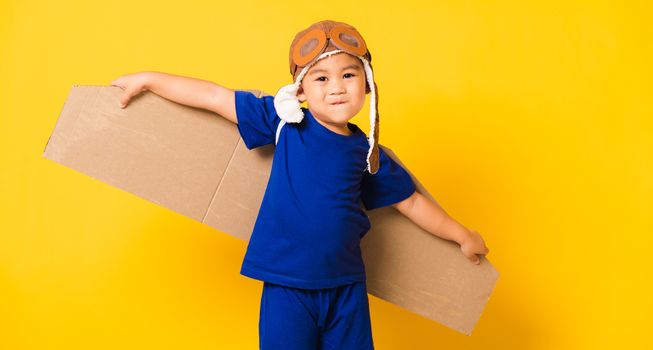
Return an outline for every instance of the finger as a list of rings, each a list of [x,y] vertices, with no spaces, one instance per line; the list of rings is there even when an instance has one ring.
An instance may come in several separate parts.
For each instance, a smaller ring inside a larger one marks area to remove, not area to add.
[[[127,89],[120,99],[120,103],[122,108],[126,107],[129,102],[132,98],[134,96],[138,94],[140,92],[132,88],[131,89]]]
[[[480,262],[477,256],[477,255],[472,252],[468,253],[464,252],[463,253],[467,258],[469,260],[473,263],[478,264],[478,262]]]
[[[121,108],[125,108],[129,102],[131,98],[131,93],[127,92],[126,92],[121,95],[119,102]]]

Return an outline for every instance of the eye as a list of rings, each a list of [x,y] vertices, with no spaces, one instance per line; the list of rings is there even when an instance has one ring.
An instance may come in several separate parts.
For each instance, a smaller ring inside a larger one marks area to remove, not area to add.
[[[325,81],[326,77],[325,76],[321,76],[315,79],[317,81]],[[356,75],[352,73],[345,73],[345,78],[348,75],[352,77],[353,77]]]

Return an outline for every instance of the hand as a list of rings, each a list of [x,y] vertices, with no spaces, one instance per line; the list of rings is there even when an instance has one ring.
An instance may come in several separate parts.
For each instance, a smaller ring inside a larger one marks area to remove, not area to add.
[[[463,254],[471,261],[475,264],[480,264],[480,259],[477,254],[481,255],[485,255],[489,253],[489,249],[485,245],[484,241],[480,234],[473,230],[468,230],[468,233],[460,244],[461,249]]]
[[[133,97],[139,94],[144,91],[147,91],[148,73],[146,72],[141,72],[132,74],[124,75],[112,81],[110,85],[119,87],[125,91],[120,97],[119,104],[121,108],[125,108],[131,99]]]

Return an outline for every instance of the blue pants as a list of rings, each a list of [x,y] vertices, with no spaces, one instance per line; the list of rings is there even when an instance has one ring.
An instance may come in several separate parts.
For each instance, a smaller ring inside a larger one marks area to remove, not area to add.
[[[264,282],[261,299],[259,329],[259,345],[261,350],[315,350],[328,349],[349,350],[374,350],[373,346],[368,298],[365,282],[358,282],[333,288],[311,290],[288,287]]]

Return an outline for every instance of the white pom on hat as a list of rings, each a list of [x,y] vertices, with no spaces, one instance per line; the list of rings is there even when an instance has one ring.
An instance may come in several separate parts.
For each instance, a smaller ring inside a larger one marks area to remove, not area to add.
[[[298,82],[281,87],[275,96],[274,101],[274,105],[278,115],[283,120],[287,122],[296,123],[300,122],[304,116],[297,94],[300,84],[299,82]]]

